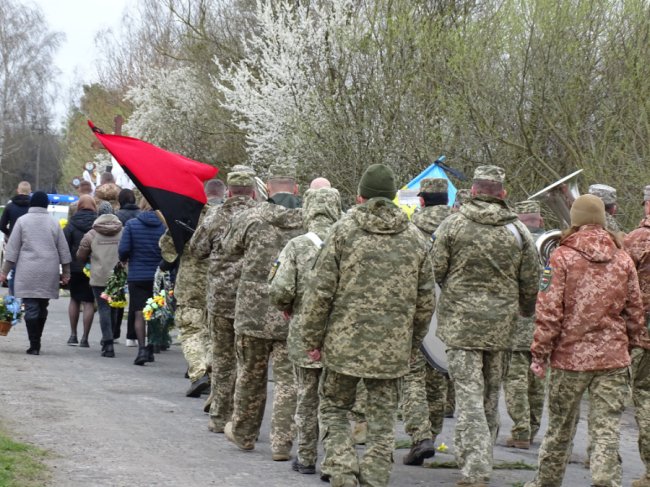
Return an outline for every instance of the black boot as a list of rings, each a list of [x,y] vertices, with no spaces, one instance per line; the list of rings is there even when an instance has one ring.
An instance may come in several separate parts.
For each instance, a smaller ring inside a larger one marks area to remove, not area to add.
[[[112,340],[108,340],[104,342],[103,349],[101,355],[101,356],[106,357],[115,357],[113,341]]]
[[[38,319],[32,319],[28,320],[25,320],[30,346],[26,351],[27,354],[35,355],[39,355],[40,351],[40,336],[41,330],[40,323]]]
[[[146,347],[139,347],[138,354],[134,362],[135,365],[144,365],[148,360],[149,353],[148,352]]]
[[[153,344],[149,344],[146,348],[147,352],[147,362],[154,362],[155,360],[155,355],[154,357],[155,349]]]

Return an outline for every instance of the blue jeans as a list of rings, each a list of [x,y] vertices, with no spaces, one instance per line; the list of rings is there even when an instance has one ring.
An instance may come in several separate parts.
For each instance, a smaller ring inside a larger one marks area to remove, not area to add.
[[[100,327],[102,332],[102,340],[104,344],[111,343],[113,342],[113,309],[106,300],[100,297],[105,290],[105,286],[92,286],[93,293],[97,304],[100,323]]]

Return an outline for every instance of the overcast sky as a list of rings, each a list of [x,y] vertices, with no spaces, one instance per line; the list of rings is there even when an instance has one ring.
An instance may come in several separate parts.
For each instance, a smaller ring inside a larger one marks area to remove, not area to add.
[[[95,67],[98,56],[94,43],[94,39],[97,32],[106,28],[119,29],[120,20],[127,3],[135,8],[136,0],[114,0],[30,0],[42,9],[51,30],[62,32],[67,36],[55,56],[55,64],[61,72],[58,80],[60,85],[58,92],[60,96],[55,109],[55,127],[59,126],[65,116],[72,88],[78,86],[79,92],[75,93],[75,98],[79,98],[81,84],[97,80],[97,72]]]

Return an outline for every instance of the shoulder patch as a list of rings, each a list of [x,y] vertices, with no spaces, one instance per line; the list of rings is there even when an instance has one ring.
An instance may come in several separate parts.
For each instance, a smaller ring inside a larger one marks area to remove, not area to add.
[[[552,277],[552,269],[550,266],[546,266],[543,271],[542,274],[540,281],[539,287],[539,291],[543,292],[546,291],[549,287],[551,283]]]
[[[269,279],[269,281],[272,281],[274,278],[281,263],[279,259],[275,261],[270,272]]]

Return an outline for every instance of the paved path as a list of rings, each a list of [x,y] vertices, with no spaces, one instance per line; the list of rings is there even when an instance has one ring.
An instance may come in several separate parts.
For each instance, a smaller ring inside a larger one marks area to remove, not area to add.
[[[271,462],[268,436],[268,410],[256,450],[248,453],[240,452],[220,435],[207,432],[207,417],[201,408],[203,400],[184,397],[188,382],[184,377],[185,365],[179,346],[156,356],[156,362],[140,368],[132,364],[137,349],[116,345],[116,359],[100,357],[100,336],[97,316],[91,334],[91,348],[87,349],[66,346],[69,330],[67,319],[67,297],[51,303],[40,357],[26,355],[27,339],[24,325],[20,325],[6,337],[0,337],[0,417],[19,439],[35,444],[54,453],[47,461],[54,473],[51,485],[66,487],[232,486],[255,487],[325,486],[317,476],[300,475],[291,471],[289,462]],[[406,450],[396,450],[391,486],[453,486],[459,477],[458,470],[405,467],[401,462]],[[622,425],[622,450],[626,486],[643,472],[636,445],[636,429],[631,410],[627,410]],[[564,485],[572,487],[589,485],[588,471],[581,466],[585,449],[585,422],[581,421],[576,439],[574,463],[570,464]],[[502,446],[511,423],[503,412],[503,424],[495,455],[497,461],[522,461],[532,464],[536,463],[537,445],[530,451],[515,452]],[[517,470],[495,470],[491,486],[511,486],[532,478],[534,472]],[[452,445],[453,420],[449,420],[439,441]],[[437,454],[436,461],[452,461],[451,449],[448,454]],[[397,438],[406,438],[399,424]]]

